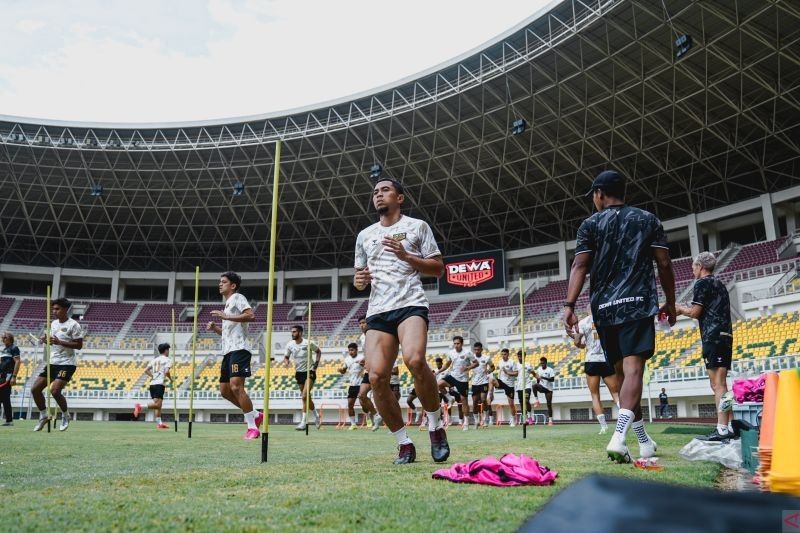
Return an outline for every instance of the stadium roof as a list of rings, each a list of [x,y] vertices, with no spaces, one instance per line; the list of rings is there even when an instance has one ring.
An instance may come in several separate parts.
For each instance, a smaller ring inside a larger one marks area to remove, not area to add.
[[[613,166],[629,176],[628,201],[669,219],[800,184],[800,5],[791,1],[679,2],[566,0],[476,52],[388,88],[316,108],[222,122],[152,125],[96,125],[0,117],[1,262],[70,267],[136,270],[188,270],[199,264],[203,270],[264,270],[267,266],[272,172],[275,140],[283,139],[279,224],[279,269],[300,269],[351,266],[356,233],[376,219],[370,203],[370,166],[375,162],[407,186],[409,214],[428,220],[446,254],[501,247],[508,250],[572,239],[581,220],[591,212],[583,194],[596,172]],[[676,59],[676,38],[691,35],[692,48]],[[511,123],[521,117],[529,124],[523,135],[511,135]],[[233,196],[235,182],[244,183],[244,194]],[[103,185],[102,195],[92,196],[94,185]]]

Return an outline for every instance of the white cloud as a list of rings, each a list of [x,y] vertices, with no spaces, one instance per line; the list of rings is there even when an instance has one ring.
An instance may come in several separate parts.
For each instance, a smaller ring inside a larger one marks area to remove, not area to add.
[[[15,24],[15,28],[19,31],[26,34],[30,34],[35,32],[45,27],[46,23],[42,20],[30,19],[21,19]]]
[[[154,122],[198,120],[256,114],[309,105],[342,97],[396,81],[461,54],[521,22],[539,8],[527,1],[506,2],[501,10],[494,5],[474,0],[407,0],[399,4],[369,0],[243,2],[234,0],[210,0],[204,13],[190,12],[193,27],[187,28],[180,13],[162,13],[159,2],[145,4],[154,14],[108,12],[107,20],[82,18],[80,11],[60,13],[62,33],[52,45],[33,50],[30,58],[0,59],[0,114],[69,120],[125,122]],[[181,28],[179,39],[169,27]],[[143,21],[125,25],[127,19]]]

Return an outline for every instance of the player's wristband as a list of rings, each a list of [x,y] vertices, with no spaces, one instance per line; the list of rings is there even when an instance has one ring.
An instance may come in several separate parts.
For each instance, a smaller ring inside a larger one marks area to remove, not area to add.
[[[568,307],[574,309],[575,307],[575,303],[574,301],[572,302],[566,301],[563,303],[563,307]]]

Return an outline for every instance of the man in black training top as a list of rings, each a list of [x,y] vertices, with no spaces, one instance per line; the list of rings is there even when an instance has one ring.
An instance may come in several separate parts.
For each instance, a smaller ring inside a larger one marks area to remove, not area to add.
[[[669,416],[669,411],[668,396],[665,391],[665,388],[662,388],[659,396],[660,410],[659,415],[661,418],[665,418],[665,411]]]
[[[574,311],[575,303],[582,289],[587,274],[591,270],[590,290],[592,314],[607,361],[614,367],[620,383],[620,408],[616,428],[606,450],[612,460],[622,463],[632,462],[625,441],[629,428],[633,428],[639,442],[640,455],[645,458],[654,456],[657,446],[645,431],[640,407],[645,363],[654,354],[655,340],[654,316],[662,312],[673,326],[675,322],[674,276],[661,221],[651,213],[625,204],[623,200],[625,188],[624,178],[614,170],[600,172],[589,191],[598,212],[586,219],[578,229],[575,256],[571,271],[564,314],[564,322],[567,333],[574,338],[578,321]],[[659,309],[653,266],[654,259],[667,302]]]
[[[716,257],[711,252],[702,252],[694,260],[692,266],[693,274],[696,279],[691,307],[677,306],[678,313],[698,320],[701,336],[703,356],[715,397],[718,420],[716,429],[705,438],[711,441],[721,441],[733,437],[733,430],[731,426],[732,410],[732,395],[727,388],[727,373],[731,366],[733,339],[729,296],[726,286],[713,275],[716,264]]]

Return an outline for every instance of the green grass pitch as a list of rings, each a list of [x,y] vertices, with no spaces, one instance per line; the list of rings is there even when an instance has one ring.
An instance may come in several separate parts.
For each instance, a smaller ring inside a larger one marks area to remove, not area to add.
[[[469,531],[488,525],[492,531],[512,531],[559,491],[580,478],[594,472],[704,487],[712,486],[719,471],[718,465],[685,461],[677,455],[680,447],[706,428],[674,428],[661,424],[647,427],[658,443],[663,472],[641,471],[632,466],[611,464],[603,452],[609,437],[597,435],[597,424],[530,427],[525,441],[520,428],[495,428],[463,432],[454,428],[449,432],[452,454],[446,465],[509,452],[528,454],[560,474],[553,487],[500,488],[455,484],[430,478],[437,466],[430,458],[427,434],[414,428],[409,432],[418,449],[417,464],[402,466],[391,465],[396,453],[394,439],[385,431],[345,431],[327,427],[304,434],[286,426],[271,426],[268,464],[260,464],[260,441],[242,441],[243,425],[194,424],[192,440],[186,438],[187,425],[182,423],[180,432],[155,430],[153,424],[122,422],[74,422],[65,433],[32,433],[33,422],[16,421],[13,428],[1,428],[2,456],[0,463],[0,491],[5,498],[4,530],[227,530],[248,531],[277,529],[354,530]]]

